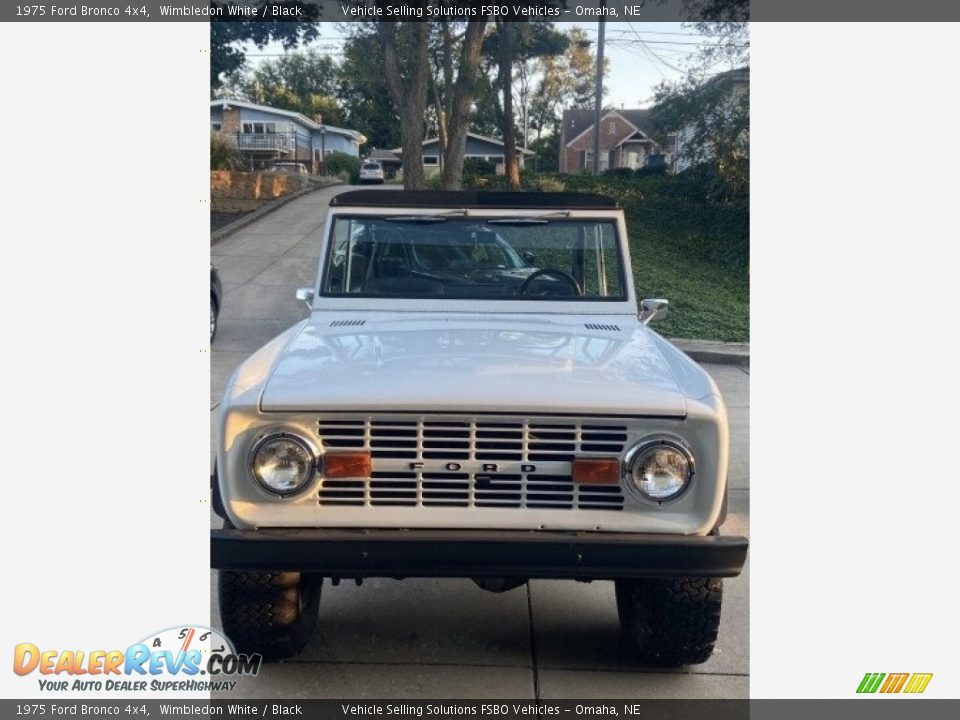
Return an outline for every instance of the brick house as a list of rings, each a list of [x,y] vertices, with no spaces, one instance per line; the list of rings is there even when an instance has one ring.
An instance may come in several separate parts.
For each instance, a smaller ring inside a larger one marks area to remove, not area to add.
[[[669,147],[663,147],[653,139],[653,126],[648,109],[609,109],[603,111],[600,124],[600,171],[621,167],[635,169],[657,162],[664,163],[670,168],[673,157],[673,136],[668,137]],[[564,173],[573,173],[593,170],[594,129],[595,110],[569,109],[563,112],[561,131],[559,159],[559,172]]]

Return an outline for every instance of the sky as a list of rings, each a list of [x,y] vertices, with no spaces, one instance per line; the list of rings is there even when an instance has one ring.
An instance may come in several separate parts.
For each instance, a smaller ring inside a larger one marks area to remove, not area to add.
[[[630,22],[619,21],[605,23],[605,55],[610,61],[610,72],[605,82],[605,105],[628,108],[647,107],[651,104],[655,87],[664,80],[676,80],[684,75],[684,63],[705,39],[692,28],[681,23]],[[333,55],[339,53],[344,38],[343,26],[336,23],[324,23],[321,28],[321,37],[309,46]],[[277,43],[272,43],[261,50],[251,45],[246,47],[248,62],[253,67],[268,58],[283,54],[283,46]],[[560,29],[576,26],[584,29],[590,39],[596,40],[598,23],[557,23]],[[717,67],[718,72],[728,68]]]

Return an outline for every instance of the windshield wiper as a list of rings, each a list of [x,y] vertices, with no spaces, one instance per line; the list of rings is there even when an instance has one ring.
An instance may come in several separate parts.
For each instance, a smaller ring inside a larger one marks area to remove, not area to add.
[[[486,220],[485,223],[489,225],[538,225],[547,224],[548,220],[535,217],[518,217],[516,218],[499,218]]]
[[[467,209],[455,209],[450,211],[428,214],[394,216],[385,218],[386,221],[393,222],[428,223],[433,222],[442,222],[451,217],[460,217],[468,215]]]
[[[396,216],[383,218],[388,222],[413,223],[440,223],[445,222],[447,218],[429,215],[410,215],[406,216]]]
[[[510,218],[497,218],[486,220],[486,224],[520,225],[545,224],[552,218],[569,217],[571,214],[571,210],[560,210],[558,211],[553,211],[534,216]]]

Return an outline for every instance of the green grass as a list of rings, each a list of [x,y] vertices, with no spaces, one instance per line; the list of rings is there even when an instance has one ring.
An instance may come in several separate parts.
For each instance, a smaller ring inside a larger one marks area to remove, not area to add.
[[[749,284],[746,269],[734,270],[694,256],[673,242],[668,233],[661,233],[628,214],[627,219],[631,250],[635,288],[639,298],[666,298],[670,300],[669,316],[656,324],[655,329],[662,334],[675,337],[744,342],[749,340]]]
[[[669,316],[655,325],[657,331],[666,336],[743,342],[749,340],[749,203],[721,204],[706,201],[697,178],[660,176],[639,179],[583,176],[565,176],[563,180],[567,191],[598,192],[616,197],[624,207],[630,243],[635,287],[639,298],[666,298],[671,301]]]

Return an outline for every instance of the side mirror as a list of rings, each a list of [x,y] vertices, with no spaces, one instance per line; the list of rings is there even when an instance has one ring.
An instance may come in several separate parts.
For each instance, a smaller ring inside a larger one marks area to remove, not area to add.
[[[304,302],[308,308],[312,309],[312,306],[315,295],[314,289],[310,287],[301,287],[296,290],[296,298]]]
[[[532,252],[528,251],[523,251],[521,254],[522,259],[529,265],[532,266],[535,264],[536,258]]]
[[[641,301],[641,311],[639,317],[640,321],[645,325],[667,317],[669,301],[666,299],[645,299]]]

